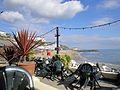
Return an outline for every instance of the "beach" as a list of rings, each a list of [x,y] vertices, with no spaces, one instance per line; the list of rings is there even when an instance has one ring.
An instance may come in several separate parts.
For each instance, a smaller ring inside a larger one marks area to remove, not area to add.
[[[86,63],[84,62],[89,62],[94,64],[99,63],[100,67],[104,64],[105,65],[111,68],[117,68],[115,69],[120,68],[120,65],[117,65],[109,63],[94,61],[96,60],[93,61],[86,58],[81,55],[80,52],[72,50],[61,50],[60,49],[59,54],[66,54],[70,56],[72,61],[73,60],[74,60],[78,63],[76,64]],[[37,57],[48,58],[47,53],[48,52],[40,52],[38,53],[39,52],[35,53],[35,55],[33,56]],[[7,65],[7,62],[3,59],[5,58],[0,57],[0,66],[3,65],[1,66],[6,65]],[[51,51],[51,53],[50,58],[56,54],[56,51]]]
[[[111,63],[100,62],[93,60],[95,61],[90,60],[87,58],[83,57],[80,53],[80,52],[72,50],[61,50],[60,49],[59,54],[66,54],[70,56],[71,58],[71,60],[75,60],[77,63],[78,64],[85,63],[86,62],[90,63],[89,62],[94,64],[98,63],[100,67],[104,64],[105,65],[111,68],[115,68],[116,69],[120,68],[120,65],[113,64]],[[47,57],[47,52],[42,52],[40,53],[36,53],[35,56],[38,57],[38,56],[41,57],[47,58],[48,56]],[[50,57],[54,56],[56,53],[56,51],[51,51],[51,56]],[[82,53],[82,52],[81,51],[81,53]]]

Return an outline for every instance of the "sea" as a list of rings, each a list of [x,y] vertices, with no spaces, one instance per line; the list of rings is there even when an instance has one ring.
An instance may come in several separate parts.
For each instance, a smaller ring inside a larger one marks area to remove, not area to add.
[[[101,62],[113,64],[120,65],[120,49],[102,49],[98,50],[98,52],[83,52],[79,54],[84,57],[93,62],[93,61],[97,62]]]

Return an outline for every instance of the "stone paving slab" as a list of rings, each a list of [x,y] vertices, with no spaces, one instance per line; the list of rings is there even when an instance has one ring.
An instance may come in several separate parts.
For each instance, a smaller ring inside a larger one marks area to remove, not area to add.
[[[37,77],[34,76],[32,77],[33,79],[35,90],[60,90],[48,84],[46,84],[40,81],[41,80]]]
[[[58,80],[52,81],[49,79],[44,78],[44,79],[41,77],[36,77],[38,81],[37,82],[38,85],[36,86],[40,89],[36,89],[39,90],[77,90],[77,88],[74,88],[72,89],[68,87],[64,84],[59,84],[60,82]],[[98,89],[100,88],[96,89],[94,90],[112,90],[112,88],[116,88],[117,86],[114,85],[114,84],[103,81],[99,81],[99,85],[100,84],[102,88]],[[83,90],[90,90],[90,87],[88,86]],[[42,85],[39,85],[40,83]],[[117,90],[119,90],[118,88]],[[67,87],[67,88],[66,89],[66,87]],[[50,89],[50,88],[51,88],[52,89]],[[38,83],[39,83],[39,84],[38,84]]]

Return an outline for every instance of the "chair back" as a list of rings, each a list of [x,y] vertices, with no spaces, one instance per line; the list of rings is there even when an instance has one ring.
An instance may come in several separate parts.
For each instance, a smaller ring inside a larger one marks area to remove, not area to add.
[[[60,61],[58,60],[53,63],[53,69],[54,67],[56,72],[62,71],[63,65],[64,64]]]
[[[0,90],[34,90],[34,87],[32,78],[30,74],[25,70],[19,67],[15,66],[7,66],[5,67],[1,67],[0,70],[0,82],[2,82],[2,84],[0,88]]]
[[[82,64],[79,69],[80,75],[83,77],[81,78],[85,78],[89,76],[93,73],[93,69],[91,65],[87,63],[83,64]]]

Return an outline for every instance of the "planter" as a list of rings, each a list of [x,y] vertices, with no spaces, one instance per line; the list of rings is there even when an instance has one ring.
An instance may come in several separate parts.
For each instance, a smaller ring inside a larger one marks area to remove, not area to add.
[[[17,63],[16,65],[26,70],[33,76],[34,74],[35,66],[35,62],[33,61],[29,61],[25,63]]]

